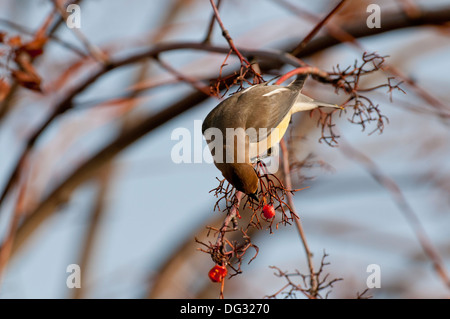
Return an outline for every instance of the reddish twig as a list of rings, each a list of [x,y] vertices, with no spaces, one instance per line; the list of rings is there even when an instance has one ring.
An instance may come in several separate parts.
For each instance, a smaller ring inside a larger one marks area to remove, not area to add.
[[[264,82],[262,76],[253,68],[251,64],[242,54],[237,48],[227,29],[225,27],[222,21],[217,7],[214,2],[214,0],[210,0],[211,5],[213,9],[214,15],[222,31],[222,34],[228,43],[231,50],[238,58],[241,64],[240,75],[239,77],[241,81],[241,89],[242,87],[242,82],[245,78],[247,72],[249,69],[253,75],[254,73],[254,80],[255,84]],[[226,59],[222,65],[222,66],[226,64]]]
[[[230,35],[228,31],[225,27],[220,17],[218,9],[214,2],[214,0],[210,0],[211,5],[213,9],[215,18],[217,21],[222,31],[223,36],[227,41],[229,45],[232,50],[238,57],[241,62],[241,64],[245,64],[250,67],[251,67],[251,65],[249,61],[245,58],[244,57],[236,47],[234,44],[233,40]]]
[[[361,47],[357,40],[348,32],[332,21],[328,21],[328,23],[324,26],[332,37],[343,43],[350,43],[358,48],[362,48]],[[276,3],[282,6],[291,12],[293,12],[302,19],[306,19],[313,23],[320,23],[320,18],[316,15],[299,8],[285,0],[277,0]]]
[[[295,56],[299,54],[302,50],[311,40],[320,30],[329,20],[344,4],[346,0],[341,0],[334,8],[333,10],[332,10],[318,23],[316,25],[311,31],[299,44],[292,52],[291,54]]]
[[[366,295],[370,290],[370,288],[366,288],[366,289],[361,292],[362,293],[357,292],[357,296],[356,299],[370,299],[373,297],[370,295]]]
[[[275,83],[276,85],[280,85],[281,84],[288,79],[294,76],[294,75],[305,74],[311,74],[323,79],[327,79],[330,75],[328,73],[316,67],[307,66],[303,66],[298,68],[297,68],[288,72],[279,78]]]
[[[236,191],[234,198],[233,203],[226,216],[220,229],[219,235],[216,242],[216,245],[220,247],[223,246],[224,242],[224,237],[225,233],[229,230],[229,226],[231,222],[237,218],[240,218],[239,213],[239,206],[242,198],[244,194],[240,191]]]

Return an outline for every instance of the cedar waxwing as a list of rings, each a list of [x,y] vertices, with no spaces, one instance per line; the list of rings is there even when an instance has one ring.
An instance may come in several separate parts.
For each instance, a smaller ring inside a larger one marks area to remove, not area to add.
[[[222,173],[226,180],[238,190],[258,201],[256,194],[258,189],[258,177],[251,163],[279,142],[285,133],[289,124],[293,113],[314,109],[320,107],[327,107],[340,108],[339,106],[317,101],[300,93],[307,75],[301,75],[288,86],[260,84],[252,86],[231,96],[220,103],[208,114],[203,123],[202,130],[211,152],[216,166]],[[218,139],[215,133],[219,132],[222,138]],[[213,129],[212,135],[209,129]]]

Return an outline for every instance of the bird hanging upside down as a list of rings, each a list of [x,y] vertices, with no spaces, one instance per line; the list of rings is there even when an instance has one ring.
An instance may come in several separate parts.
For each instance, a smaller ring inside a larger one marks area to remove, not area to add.
[[[307,75],[300,75],[288,86],[260,84],[252,86],[231,96],[220,103],[208,114],[203,123],[202,130],[211,152],[216,166],[222,173],[226,180],[239,190],[257,201],[258,177],[252,163],[279,142],[285,133],[290,122],[293,113],[310,110],[320,107],[341,108],[339,106],[318,101],[300,93]]]

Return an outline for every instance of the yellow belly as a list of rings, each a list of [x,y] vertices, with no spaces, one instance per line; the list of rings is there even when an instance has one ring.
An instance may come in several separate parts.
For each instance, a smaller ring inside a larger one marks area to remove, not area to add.
[[[254,144],[250,146],[251,150],[250,153],[252,158],[262,155],[264,153],[279,142],[286,132],[291,119],[291,112],[289,112],[279,124],[276,128],[278,132],[278,135],[275,131],[267,136],[266,139],[262,140],[257,143],[251,143]]]

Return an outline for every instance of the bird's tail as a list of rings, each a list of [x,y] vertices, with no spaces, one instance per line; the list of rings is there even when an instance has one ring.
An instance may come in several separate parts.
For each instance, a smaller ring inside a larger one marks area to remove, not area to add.
[[[300,93],[296,100],[291,109],[293,113],[302,111],[311,110],[319,107],[323,107],[342,108],[336,104],[332,104],[316,100],[309,97]]]
[[[296,91],[300,92],[304,85],[305,81],[307,77],[307,74],[299,74],[296,79],[288,85],[288,87]]]
[[[336,104],[332,104],[316,100],[314,100],[313,103],[319,107],[328,107],[337,108],[341,108],[340,106]]]

